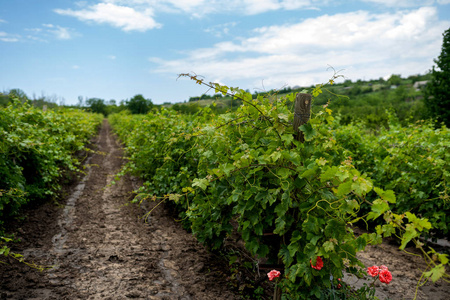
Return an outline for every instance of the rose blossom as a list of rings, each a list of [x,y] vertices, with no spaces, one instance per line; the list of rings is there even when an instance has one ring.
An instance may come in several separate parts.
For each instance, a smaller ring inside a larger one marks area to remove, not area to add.
[[[270,281],[271,281],[275,278],[279,277],[281,274],[280,272],[276,270],[274,270],[270,271],[268,274],[267,272],[267,276],[268,276]]]
[[[321,270],[321,269],[323,266],[323,262],[320,256],[318,256],[316,260],[316,265],[314,265],[312,264],[312,260],[310,260],[311,267],[317,270]]]
[[[387,269],[383,269],[379,272],[379,276],[380,282],[388,284],[391,282],[392,278],[392,274]]]
[[[375,277],[379,274],[380,270],[381,269],[377,266],[372,266],[367,269],[368,274],[373,277]]]

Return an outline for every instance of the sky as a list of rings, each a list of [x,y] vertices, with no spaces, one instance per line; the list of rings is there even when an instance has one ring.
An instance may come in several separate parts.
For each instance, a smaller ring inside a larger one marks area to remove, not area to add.
[[[209,93],[207,89],[186,78],[177,78],[180,73],[195,73],[208,82],[215,82],[248,90],[252,92],[298,86],[304,87],[327,82],[336,70],[344,77],[340,80],[364,80],[388,78],[393,74],[399,74],[405,78],[411,75],[428,73],[441,51],[444,30],[450,29],[450,0],[226,0],[90,0],[84,1],[62,0],[0,0],[0,93],[19,88],[32,99],[44,96],[65,105],[76,105],[79,97],[121,101],[140,94],[156,104],[184,102],[191,97]]]

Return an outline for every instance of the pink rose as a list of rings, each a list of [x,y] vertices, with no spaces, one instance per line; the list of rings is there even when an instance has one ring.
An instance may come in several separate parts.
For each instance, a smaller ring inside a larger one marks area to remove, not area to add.
[[[268,276],[270,281],[271,281],[275,278],[279,277],[281,274],[280,272],[276,270],[274,270],[270,271],[268,274],[267,272],[267,276]]]

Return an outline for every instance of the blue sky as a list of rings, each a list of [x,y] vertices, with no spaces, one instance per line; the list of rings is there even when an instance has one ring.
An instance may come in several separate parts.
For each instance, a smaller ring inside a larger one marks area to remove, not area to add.
[[[404,77],[415,74],[425,74],[433,65],[433,60],[441,53],[442,33],[450,27],[450,0],[365,0],[359,1],[323,0],[103,0],[73,1],[69,0],[0,0],[0,92],[20,87],[30,98],[45,96],[67,104],[77,104],[78,96],[120,101],[140,94],[158,104],[165,102],[181,102],[208,90],[187,79],[177,79],[178,74],[192,72],[203,76],[207,80],[254,91],[292,86],[307,86],[325,82],[333,75],[330,66],[352,81],[386,78],[393,74],[400,74]]]

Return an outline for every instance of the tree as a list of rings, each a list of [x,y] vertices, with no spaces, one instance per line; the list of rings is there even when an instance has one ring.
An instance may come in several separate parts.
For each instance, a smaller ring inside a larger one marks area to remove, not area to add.
[[[388,84],[398,86],[402,83],[402,80],[400,75],[392,74],[390,78],[387,80]]]
[[[95,98],[91,98],[87,100],[86,103],[90,108],[91,111],[95,113],[100,113],[104,115],[105,116],[107,115],[106,106],[106,105],[103,99]]]
[[[437,121],[445,123],[447,127],[450,127],[450,28],[443,33],[443,41],[441,53],[438,58],[434,60],[436,66],[433,66],[431,72],[431,78],[425,89],[424,100],[426,106],[431,117],[435,118]]]
[[[26,94],[23,90],[17,88],[15,89],[11,89],[9,92],[10,95],[18,98],[22,101],[26,101],[28,98]]]
[[[137,94],[139,95],[136,95],[128,101],[126,103],[127,108],[131,111],[132,114],[145,114],[152,109],[153,105],[152,101],[149,99],[145,99],[141,94]]]

